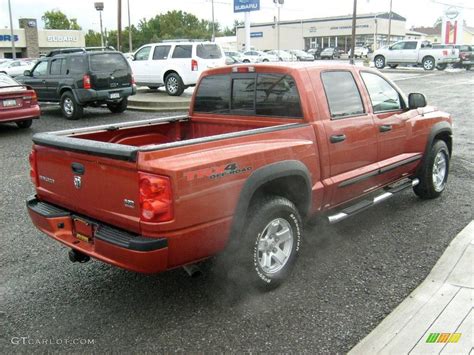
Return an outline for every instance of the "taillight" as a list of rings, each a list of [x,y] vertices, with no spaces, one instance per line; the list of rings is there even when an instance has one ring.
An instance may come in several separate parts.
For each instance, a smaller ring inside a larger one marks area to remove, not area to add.
[[[193,59],[192,59],[191,63],[191,67],[192,71],[198,71],[198,64],[197,60]]]
[[[86,74],[83,77],[83,88],[86,89],[91,89],[91,83],[90,76]]]
[[[36,163],[36,151],[34,150],[33,149],[29,156],[30,170],[30,178],[32,182],[35,186],[38,186],[38,179]]]
[[[144,173],[139,173],[140,206],[141,218],[143,220],[151,222],[164,222],[173,219],[173,213],[171,183],[169,178],[167,177]]]
[[[136,84],[133,74],[131,76],[131,84],[132,86]]]

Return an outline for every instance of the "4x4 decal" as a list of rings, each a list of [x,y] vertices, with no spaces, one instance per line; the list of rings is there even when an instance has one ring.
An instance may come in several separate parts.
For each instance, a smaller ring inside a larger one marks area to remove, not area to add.
[[[206,177],[212,179],[216,179],[224,177],[230,175],[240,174],[252,170],[252,167],[239,168],[238,163],[231,163],[219,166],[206,168],[194,171],[185,172],[184,175],[187,181],[191,181],[195,179],[200,178]]]

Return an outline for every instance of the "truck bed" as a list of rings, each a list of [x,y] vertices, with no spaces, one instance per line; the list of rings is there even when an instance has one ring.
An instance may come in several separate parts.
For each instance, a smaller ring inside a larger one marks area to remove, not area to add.
[[[279,121],[269,121],[263,124],[261,122],[253,124],[248,121],[226,120],[208,120],[201,118],[197,120],[190,120],[187,115],[171,117],[98,126],[87,128],[60,131],[49,133],[38,133],[33,136],[34,143],[44,146],[56,147],[65,150],[88,153],[106,157],[129,161],[136,161],[138,152],[158,150],[228,138],[232,138],[244,135],[263,133],[277,129],[283,129],[296,124]]]

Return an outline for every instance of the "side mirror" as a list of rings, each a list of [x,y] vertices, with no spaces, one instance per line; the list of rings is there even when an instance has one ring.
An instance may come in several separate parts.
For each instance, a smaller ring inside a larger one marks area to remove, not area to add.
[[[25,76],[32,76],[31,71],[29,70],[25,70],[23,74]]]
[[[390,50],[394,49],[390,46],[390,47],[387,48]]]
[[[419,108],[424,107],[427,105],[425,96],[423,94],[419,93],[410,93],[408,97],[409,105],[409,109],[415,109]]]

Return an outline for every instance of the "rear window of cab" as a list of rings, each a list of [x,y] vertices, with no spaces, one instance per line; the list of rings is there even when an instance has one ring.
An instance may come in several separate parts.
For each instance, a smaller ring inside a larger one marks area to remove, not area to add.
[[[266,73],[253,74],[235,75],[226,74],[206,76],[202,79],[196,93],[195,97],[194,112],[206,113],[240,115],[294,118],[302,118],[303,116],[298,92],[295,81],[290,75]]]

